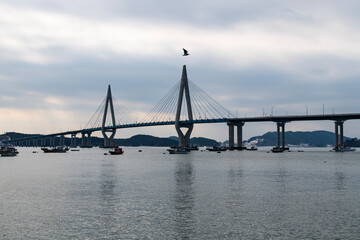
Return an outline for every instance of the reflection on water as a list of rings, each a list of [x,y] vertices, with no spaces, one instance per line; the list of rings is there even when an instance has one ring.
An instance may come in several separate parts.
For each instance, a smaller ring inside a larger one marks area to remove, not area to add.
[[[187,155],[176,155],[162,154],[165,150],[156,148],[144,148],[142,153],[129,149],[120,157],[104,157],[103,150],[95,148],[55,155],[33,154],[31,148],[20,148],[20,155],[11,159],[0,159],[0,239],[178,239],[357,239],[360,234],[360,152],[340,154],[336,154],[325,151],[290,152],[279,155],[260,151],[254,152],[236,151],[213,154],[209,152],[193,152]]]
[[[335,174],[335,189],[338,191],[345,190],[346,188],[346,175],[342,172],[337,172],[333,173]]]
[[[194,233],[194,219],[192,211],[194,207],[194,200],[195,194],[192,186],[195,178],[192,163],[193,160],[188,156],[185,158],[181,158],[177,159],[175,171],[175,193],[174,197],[175,209],[175,215],[176,233],[180,239],[189,239]]]
[[[110,161],[103,162],[101,166],[100,183],[100,203],[99,201],[100,211],[99,216],[101,223],[102,221],[103,228],[100,233],[105,236],[110,236],[114,235],[114,229],[116,229],[116,223],[115,219],[116,211],[116,207],[115,190],[117,179],[116,169],[114,159],[110,159]]]

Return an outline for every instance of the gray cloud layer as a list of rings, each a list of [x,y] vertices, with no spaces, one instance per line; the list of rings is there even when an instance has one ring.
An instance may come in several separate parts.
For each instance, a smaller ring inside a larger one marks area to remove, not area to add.
[[[20,124],[24,119],[17,119],[21,112],[30,114],[54,107],[62,112],[55,115],[68,114],[76,119],[63,121],[40,119],[44,123],[35,130],[47,133],[47,127],[54,123],[64,129],[85,124],[105,95],[107,84],[112,84],[115,97],[140,114],[145,114],[180,78],[182,65],[187,64],[189,78],[229,109],[240,116],[260,116],[263,110],[269,114],[271,107],[276,114],[305,114],[305,104],[311,114],[322,113],[323,103],[327,112],[360,112],[360,108],[354,103],[358,102],[360,49],[358,45],[360,35],[356,30],[359,23],[358,11],[360,7],[359,1],[317,1],[310,4],[302,1],[139,1],[16,1],[0,1],[0,8],[4,10],[0,18],[0,52],[0,80],[2,87],[1,113],[10,111],[14,113],[1,123],[4,131],[32,131],[30,119],[28,124]],[[181,57],[181,47],[189,48],[191,54],[188,59]],[[225,139],[224,127],[220,127],[213,135]],[[167,135],[166,131],[156,130],[154,134]],[[309,124],[307,130],[323,126]],[[247,136],[263,133],[252,130]],[[352,132],[353,136],[360,135],[360,130]],[[8,125],[9,121],[19,124]]]

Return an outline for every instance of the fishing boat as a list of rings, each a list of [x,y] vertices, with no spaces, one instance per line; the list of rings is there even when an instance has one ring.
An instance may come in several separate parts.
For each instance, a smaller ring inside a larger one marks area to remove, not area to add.
[[[64,153],[68,151],[70,149],[67,147],[62,146],[58,146],[51,148],[43,147],[40,149],[44,151],[44,153]]]
[[[14,147],[1,147],[0,152],[0,154],[2,157],[15,156],[19,153]]]
[[[113,151],[110,151],[108,152],[112,155],[120,155],[124,153],[124,152],[121,147],[116,146]]]
[[[271,149],[271,152],[276,153],[280,153],[284,151],[284,149],[282,148],[275,147]]]
[[[338,152],[349,152],[356,151],[356,149],[352,147],[337,147],[339,148],[334,148],[331,150],[329,151]]]
[[[187,154],[189,151],[187,149],[183,148],[179,148],[175,149],[171,148],[172,149],[168,149],[166,150],[170,153],[168,154]]]
[[[195,145],[193,145],[191,146],[186,148],[190,151],[198,151],[199,149],[199,147]]]
[[[214,146],[211,148],[206,148],[206,150],[211,151],[216,151],[217,152],[221,151],[225,151],[229,148],[225,147]]]

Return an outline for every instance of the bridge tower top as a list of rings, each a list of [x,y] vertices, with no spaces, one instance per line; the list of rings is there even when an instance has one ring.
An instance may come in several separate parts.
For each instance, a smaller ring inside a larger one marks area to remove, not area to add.
[[[175,120],[175,128],[178,134],[179,138],[179,146],[182,147],[188,147],[190,144],[190,136],[193,129],[193,123],[184,124],[180,124],[180,118],[183,102],[183,98],[185,93],[185,100],[187,108],[188,117],[189,121],[193,121],[193,115],[192,111],[190,93],[189,89],[189,85],[187,75],[186,65],[183,66],[181,81],[178,98],[176,115]],[[185,128],[189,128],[188,129],[184,136],[184,134],[181,129],[181,127]]]
[[[114,109],[113,105],[113,101],[111,91],[111,87],[112,86],[108,85],[108,89],[105,103],[103,119],[101,129],[102,134],[104,138],[104,147],[113,147],[115,144],[113,140],[116,132],[116,130],[115,128],[111,129],[106,129],[105,127],[109,104],[110,106],[110,113],[113,127],[114,126],[116,125]],[[106,132],[110,132],[111,133],[110,136],[107,136]]]

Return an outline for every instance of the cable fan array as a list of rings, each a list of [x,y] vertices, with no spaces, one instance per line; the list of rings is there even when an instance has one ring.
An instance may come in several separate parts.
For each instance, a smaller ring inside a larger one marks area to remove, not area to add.
[[[192,108],[193,120],[200,120],[221,119],[228,118],[233,116],[230,112],[205,92],[202,90],[194,83],[189,80],[189,87],[191,106]],[[166,122],[175,121],[176,112],[178,103],[180,84],[180,80],[175,86],[171,88],[169,92],[164,96],[146,116],[142,122],[147,123]],[[186,100],[185,96],[183,98],[181,112],[180,121],[184,121],[189,120],[188,113],[188,109],[186,104]]]
[[[137,122],[136,118],[124,105],[119,102],[121,101],[116,101],[113,97],[113,104],[115,121],[115,125],[119,125],[132,124]],[[106,96],[96,111],[86,125],[85,129],[93,128],[97,128],[102,126],[102,125],[104,114],[106,98]],[[107,112],[105,126],[113,126],[112,118],[111,116],[110,103],[107,110]]]

